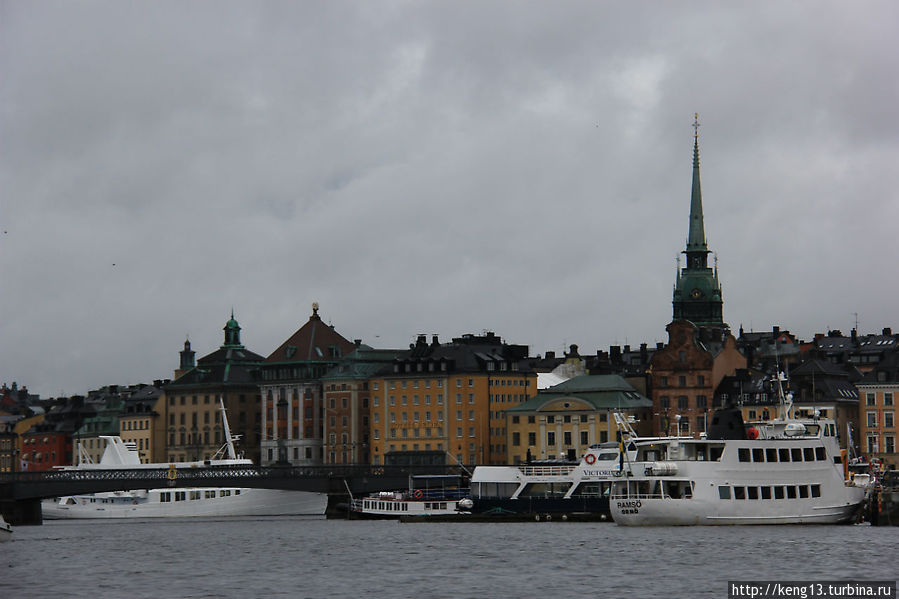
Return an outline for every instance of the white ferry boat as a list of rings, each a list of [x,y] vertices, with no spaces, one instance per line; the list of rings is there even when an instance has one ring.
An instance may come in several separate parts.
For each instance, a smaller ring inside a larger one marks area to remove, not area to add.
[[[43,519],[87,519],[181,517],[323,515],[327,506],[327,495],[322,493],[237,487],[194,487],[190,488],[160,488],[75,495],[42,500]],[[252,466],[252,461],[237,456],[222,404],[220,408],[223,421],[226,443],[222,450],[227,458],[191,462],[142,464],[135,443],[123,441],[119,436],[101,436],[107,443],[99,463],[92,463],[79,448],[79,465],[59,468],[63,470],[98,470],[167,468],[175,479],[179,470],[212,466],[233,465]]]
[[[774,420],[744,424],[739,408],[717,410],[706,438],[635,439],[636,457],[625,462],[624,475],[613,484],[610,506],[613,518],[618,525],[719,525],[837,523],[852,521],[860,510],[866,495],[867,477],[850,479],[845,451],[840,451],[835,422],[828,418],[795,419],[791,417],[792,397],[782,392],[782,374],[776,378],[775,390],[780,398],[779,414]]]
[[[479,466],[475,468],[471,481],[473,513],[516,514],[598,514],[601,520],[610,516],[609,499],[612,482],[621,476],[622,461],[618,443],[612,442],[592,445],[578,462],[552,461],[539,461],[510,466]],[[627,449],[634,458],[635,446],[630,441]]]
[[[0,543],[5,542],[12,540],[13,533],[11,527],[4,519],[2,515],[0,515]]]
[[[414,475],[409,478],[409,490],[390,492],[380,492],[363,498],[351,499],[350,508],[350,517],[362,519],[396,519],[407,516],[417,516],[424,517],[470,513],[471,503],[469,496],[469,489],[460,486],[460,477],[455,475]]]

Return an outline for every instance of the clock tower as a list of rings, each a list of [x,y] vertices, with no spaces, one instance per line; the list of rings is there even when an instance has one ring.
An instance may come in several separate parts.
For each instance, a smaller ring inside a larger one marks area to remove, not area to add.
[[[727,328],[722,317],[723,302],[716,264],[714,269],[709,266],[708,257],[710,253],[705,236],[704,228],[700,176],[698,140],[698,113],[694,120],[694,141],[691,204],[688,235],[686,248],[682,253],[686,255],[685,265],[682,269],[679,262],[673,297],[673,320],[688,320],[702,328]]]

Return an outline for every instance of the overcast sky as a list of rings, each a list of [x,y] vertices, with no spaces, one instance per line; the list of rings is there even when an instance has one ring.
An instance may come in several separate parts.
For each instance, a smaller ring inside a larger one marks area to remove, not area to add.
[[[899,208],[899,6],[894,2],[339,2],[41,2],[0,0],[0,379],[48,397],[171,377],[187,335],[199,357],[219,348],[233,307],[246,347],[266,357],[309,318],[312,301],[343,336],[377,347],[405,347],[420,333],[448,338],[489,330],[538,354],[578,344],[583,355],[615,345],[666,342],[677,259],[688,230],[694,112],[698,112],[706,235],[719,263],[725,318],[734,331],[782,326],[805,338],[832,328],[870,332],[899,327],[894,311],[899,295],[895,245]]]

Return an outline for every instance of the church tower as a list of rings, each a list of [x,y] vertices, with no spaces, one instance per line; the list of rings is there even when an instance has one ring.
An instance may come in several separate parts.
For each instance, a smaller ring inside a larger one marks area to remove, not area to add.
[[[694,121],[694,141],[691,203],[688,234],[686,249],[682,252],[686,257],[684,269],[679,267],[673,295],[673,320],[689,320],[699,327],[722,329],[727,328],[722,316],[723,301],[716,265],[713,270],[708,264],[709,249],[705,238],[700,176],[698,140],[698,113]]]

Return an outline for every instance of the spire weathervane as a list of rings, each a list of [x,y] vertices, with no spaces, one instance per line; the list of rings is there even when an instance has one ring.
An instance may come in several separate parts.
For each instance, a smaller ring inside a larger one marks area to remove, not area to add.
[[[694,122],[692,126],[694,129],[694,138],[698,140],[698,129],[701,125],[698,120],[698,113],[694,113]]]

